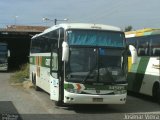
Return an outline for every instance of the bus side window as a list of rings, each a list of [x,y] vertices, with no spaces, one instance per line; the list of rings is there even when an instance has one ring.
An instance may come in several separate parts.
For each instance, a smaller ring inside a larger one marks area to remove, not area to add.
[[[160,42],[159,38],[154,38],[153,40],[152,38],[151,45],[151,55],[154,56],[160,56]]]
[[[49,42],[48,38],[44,38],[46,37],[42,38],[40,39],[42,39],[41,42],[42,53],[46,53],[49,52],[49,47],[50,49],[49,44]]]
[[[44,35],[45,43],[42,44],[46,45],[45,53],[46,52],[51,52],[51,50],[55,53],[57,53],[58,43],[58,35],[57,30],[53,31],[52,31]]]
[[[138,48],[138,55],[144,56],[148,55],[148,48]]]
[[[31,53],[40,53],[42,51],[40,46],[40,42],[39,38],[35,38],[31,40],[33,41],[32,42]]]
[[[146,37],[144,37],[140,38],[137,42],[138,42],[138,56],[149,56],[149,42]]]
[[[153,56],[160,56],[160,48],[153,48],[152,50],[153,54],[152,52]]]

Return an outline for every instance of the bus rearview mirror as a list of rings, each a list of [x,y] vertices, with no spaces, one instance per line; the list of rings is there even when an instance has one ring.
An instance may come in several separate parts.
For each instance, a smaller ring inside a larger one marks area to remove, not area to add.
[[[136,63],[137,59],[137,53],[136,49],[133,45],[129,45],[129,49],[131,53],[132,60],[132,64]]]
[[[10,50],[8,50],[8,57],[10,57]]]
[[[62,44],[62,61],[66,61],[67,63],[69,56],[69,48],[68,43],[64,41]]]

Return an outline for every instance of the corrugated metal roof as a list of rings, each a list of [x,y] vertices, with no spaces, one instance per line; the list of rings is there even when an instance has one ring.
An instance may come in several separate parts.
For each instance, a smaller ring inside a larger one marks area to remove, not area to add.
[[[16,32],[14,31],[19,32],[42,32],[49,27],[43,26],[22,26],[12,25],[10,26],[5,27],[7,28],[0,29],[0,31],[11,32]]]

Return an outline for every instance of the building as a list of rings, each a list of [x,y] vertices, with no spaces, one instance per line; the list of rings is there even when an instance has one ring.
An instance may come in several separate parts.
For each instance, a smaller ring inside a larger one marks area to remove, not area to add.
[[[29,59],[28,57],[29,55],[29,51],[30,47],[31,37],[35,35],[36,34],[40,33],[49,27],[41,26],[20,26],[10,25],[12,26],[8,26],[5,28],[1,28],[0,31],[0,42],[6,42],[10,51],[9,66],[9,70],[12,69],[16,69],[20,67],[23,64],[27,63]]]

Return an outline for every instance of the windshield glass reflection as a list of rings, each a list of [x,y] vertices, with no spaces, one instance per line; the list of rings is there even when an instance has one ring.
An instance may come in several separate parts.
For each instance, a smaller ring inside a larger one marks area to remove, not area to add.
[[[70,48],[70,57],[66,67],[66,75],[67,81],[78,82],[94,82],[113,83],[119,81],[123,81],[125,80],[124,76],[125,74],[124,65],[124,61],[123,50],[116,49],[98,48]]]

